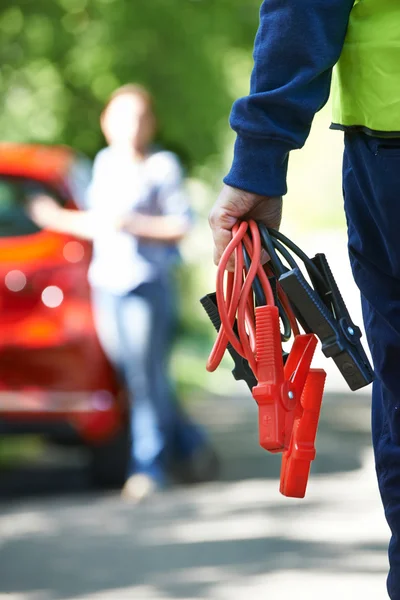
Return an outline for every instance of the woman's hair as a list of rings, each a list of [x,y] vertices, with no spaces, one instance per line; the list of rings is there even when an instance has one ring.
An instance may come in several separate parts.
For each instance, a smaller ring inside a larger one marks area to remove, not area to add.
[[[118,97],[126,95],[129,95],[137,97],[143,100],[149,112],[155,117],[154,102],[153,98],[151,94],[144,86],[137,84],[130,83],[122,86],[118,88],[111,94],[106,103],[103,109],[104,114],[108,108],[113,101]]]
[[[155,105],[153,96],[145,87],[139,84],[129,83],[116,89],[109,97],[102,111],[102,117],[113,100],[119,96],[128,95],[136,96],[142,99],[151,115],[153,116],[156,127],[155,145],[167,148],[173,152],[176,153],[186,169],[190,169],[192,166],[192,161],[187,148],[175,143],[169,138],[164,138],[162,128],[160,129],[155,110]]]

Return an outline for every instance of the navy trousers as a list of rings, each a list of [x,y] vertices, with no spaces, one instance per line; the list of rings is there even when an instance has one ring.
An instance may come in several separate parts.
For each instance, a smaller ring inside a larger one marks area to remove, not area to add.
[[[378,483],[387,521],[392,533],[389,549],[390,572],[388,578],[388,590],[391,600],[400,600],[400,139],[384,139],[358,134],[346,134],[343,170],[343,181],[346,217],[348,226],[349,252],[354,277],[361,293],[365,328],[373,359],[377,379],[373,386],[372,403],[372,434]]]

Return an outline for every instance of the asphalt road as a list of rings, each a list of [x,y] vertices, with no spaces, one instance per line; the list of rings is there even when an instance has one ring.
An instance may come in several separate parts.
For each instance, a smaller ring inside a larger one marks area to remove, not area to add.
[[[265,453],[257,446],[255,409],[250,398],[212,398],[194,405],[199,418],[208,423],[223,461],[220,481],[191,488],[172,488],[153,498],[148,504],[134,507],[124,503],[116,493],[95,493],[88,486],[84,457],[49,453],[38,463],[0,474],[0,600],[117,600],[134,599],[147,600],[188,599],[238,600],[252,598],[311,600],[349,599],[378,600],[386,598],[385,583],[387,567],[386,551],[388,536],[376,487],[369,436],[369,398],[364,395],[327,393],[318,438],[318,452],[305,500],[290,500],[278,495],[279,458]]]

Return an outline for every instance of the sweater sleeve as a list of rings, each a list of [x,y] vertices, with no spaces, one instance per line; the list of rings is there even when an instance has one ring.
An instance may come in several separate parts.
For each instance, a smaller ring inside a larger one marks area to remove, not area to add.
[[[308,137],[314,115],[325,105],[329,96],[332,70],[341,53],[354,0],[264,0],[260,14],[260,23],[254,47],[254,68],[252,73],[250,95],[236,101],[233,107],[230,120],[232,129],[237,133],[232,168],[223,181],[230,186],[263,195],[278,196],[287,193],[286,180],[289,152],[302,147]]]

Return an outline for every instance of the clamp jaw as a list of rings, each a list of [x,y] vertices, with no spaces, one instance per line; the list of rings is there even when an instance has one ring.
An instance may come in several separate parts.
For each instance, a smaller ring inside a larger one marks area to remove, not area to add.
[[[276,306],[263,306],[256,308],[256,347],[258,383],[252,390],[253,397],[257,402],[259,410],[259,444],[266,450],[273,453],[282,453],[281,482],[280,490],[283,495],[301,498],[305,495],[311,464],[316,454],[314,447],[326,373],[321,370],[317,379],[311,368],[311,364],[317,344],[317,338],[312,334],[296,335],[291,351],[284,365],[282,356],[279,312]]]
[[[294,417],[294,422],[289,447],[283,452],[280,485],[280,491],[284,496],[301,498],[305,496],[311,464],[316,455],[315,444],[326,376],[325,370],[320,369],[310,369],[302,395]]]
[[[372,382],[374,378],[374,374],[360,341],[361,337],[361,331],[352,321],[328,264],[325,255],[317,254],[312,261],[319,270],[321,277],[317,278],[314,272],[310,270],[309,275],[314,286],[314,290],[297,267],[280,276],[279,282],[291,302],[296,308],[299,320],[305,329],[314,332],[321,342],[324,355],[328,358],[332,358],[352,391],[358,390]]]

